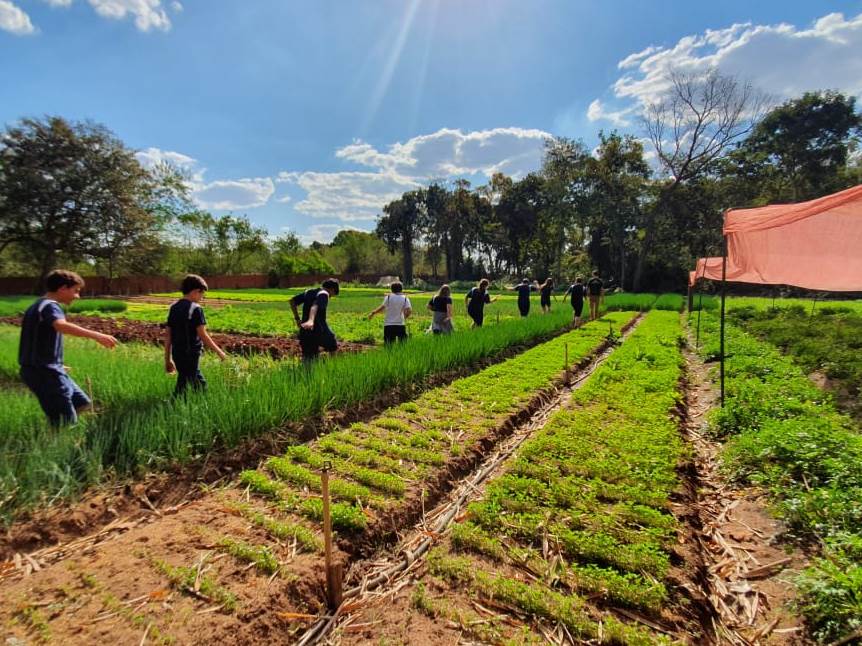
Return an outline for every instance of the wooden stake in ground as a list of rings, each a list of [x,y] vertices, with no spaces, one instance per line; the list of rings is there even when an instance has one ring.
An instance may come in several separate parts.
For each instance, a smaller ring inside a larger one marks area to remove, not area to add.
[[[568,385],[570,381],[569,364],[568,349],[568,345],[567,341],[564,345],[565,354],[564,359],[564,384]]]
[[[323,504],[324,538],[325,548],[326,591],[329,608],[333,611],[340,606],[342,599],[342,563],[332,563],[332,534],[330,510],[329,477],[331,463],[325,460],[321,475],[321,485]]]

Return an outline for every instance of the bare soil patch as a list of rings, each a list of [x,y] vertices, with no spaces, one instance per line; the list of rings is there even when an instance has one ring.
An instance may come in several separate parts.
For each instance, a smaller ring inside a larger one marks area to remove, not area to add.
[[[213,340],[226,352],[239,355],[265,354],[277,359],[302,356],[298,339],[290,337],[265,337],[235,333],[211,333]],[[137,321],[129,319],[74,315],[69,315],[69,320],[90,329],[114,336],[122,342],[138,342],[159,345],[163,344],[164,330],[162,324]],[[339,340],[339,352],[355,352],[367,350],[373,346]],[[20,326],[21,317],[0,317],[0,322]]]
[[[706,412],[718,405],[718,393],[707,366],[690,349],[686,354],[689,384],[688,393],[688,417],[685,432],[693,448],[698,490],[696,511],[701,529],[696,537],[706,566],[705,583],[709,598],[719,615],[718,632],[722,641],[731,644],[759,644],[784,645],[808,643],[804,636],[802,619],[794,614],[790,605],[796,596],[792,578],[809,563],[806,553],[786,539],[786,526],[769,513],[766,493],[755,488],[735,486],[722,476],[719,467],[720,444],[708,437]]]

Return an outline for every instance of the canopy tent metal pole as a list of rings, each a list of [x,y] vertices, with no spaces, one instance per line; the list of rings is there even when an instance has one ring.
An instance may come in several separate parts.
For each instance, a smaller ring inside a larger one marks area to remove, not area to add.
[[[728,250],[727,245],[727,237],[725,233],[723,237],[722,272],[720,327],[720,401],[722,409],[725,404],[725,314],[726,292],[726,279],[727,257]]]
[[[700,326],[702,307],[703,288],[701,286],[699,293],[698,313],[697,317],[696,332],[696,349],[699,349]],[[705,277],[706,267],[706,260],[704,260],[703,266],[703,270],[700,278],[701,280]],[[697,275],[695,277],[695,289],[697,286],[697,280],[698,282]]]

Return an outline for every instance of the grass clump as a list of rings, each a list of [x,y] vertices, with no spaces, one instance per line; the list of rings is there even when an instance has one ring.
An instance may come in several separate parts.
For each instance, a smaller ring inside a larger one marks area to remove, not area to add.
[[[253,545],[227,537],[224,537],[218,540],[217,545],[219,548],[241,561],[253,564],[256,568],[266,573],[271,575],[276,573],[280,567],[277,559],[269,547],[265,546]]]
[[[219,585],[209,576],[200,574],[197,567],[172,566],[161,560],[156,559],[152,561],[154,567],[167,578],[173,586],[181,591],[194,596],[202,595],[221,606],[228,612],[234,612],[237,607],[237,599],[230,591]]]

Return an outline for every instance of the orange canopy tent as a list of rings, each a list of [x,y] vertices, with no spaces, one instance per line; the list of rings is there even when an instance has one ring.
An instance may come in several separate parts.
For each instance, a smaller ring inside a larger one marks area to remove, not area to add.
[[[761,284],[783,284],[822,291],[862,291],[862,184],[843,191],[807,202],[747,209],[733,209],[726,212],[723,231],[726,238],[728,270],[725,280]]]
[[[722,406],[724,401],[724,357],[725,285],[728,281],[761,284],[782,284],[823,291],[862,291],[862,184],[837,193],[806,202],[746,209],[733,209],[726,211],[724,219],[724,257],[699,259],[695,272],[690,272],[689,281],[691,286],[701,277],[722,281],[721,312],[721,380]]]

